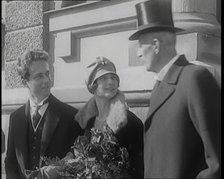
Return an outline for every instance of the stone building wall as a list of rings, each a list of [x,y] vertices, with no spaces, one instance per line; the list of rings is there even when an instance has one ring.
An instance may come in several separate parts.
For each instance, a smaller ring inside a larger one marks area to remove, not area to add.
[[[43,16],[44,6],[47,4],[42,1],[11,1],[6,4],[5,9],[6,18],[5,19],[5,53],[4,57],[5,63],[5,80],[6,84],[5,88],[10,89],[23,87],[23,86],[16,72],[15,67],[16,60],[25,50],[33,48],[37,48],[44,49],[44,43],[43,41],[44,37],[44,26],[43,28],[44,20]]]

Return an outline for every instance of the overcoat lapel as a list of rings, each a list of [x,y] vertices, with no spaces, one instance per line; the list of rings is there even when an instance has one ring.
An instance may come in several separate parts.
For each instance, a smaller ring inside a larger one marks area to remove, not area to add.
[[[149,110],[145,123],[145,131],[147,131],[151,123],[152,117],[152,115],[156,113],[156,112],[165,102],[165,101],[169,99],[175,91],[176,85],[179,77],[184,66],[185,66],[189,63],[184,56],[185,55],[181,55],[175,63],[173,64],[158,88],[156,91],[153,90],[150,101],[150,106]]]
[[[47,148],[57,126],[61,115],[60,110],[57,109],[57,104],[52,100],[53,96],[51,95],[50,94],[49,101],[49,105],[47,111],[46,109],[45,122],[43,128],[41,142],[40,156],[44,156]],[[40,159],[40,166],[42,161]]]
[[[148,116],[149,117],[166,101],[173,93],[175,90],[175,88],[171,85],[164,84],[162,83],[158,89],[157,90],[156,92],[155,90],[153,95],[152,93],[149,111]]]
[[[28,124],[28,120],[30,120],[29,103],[29,101],[28,100],[24,108],[24,113],[20,115],[21,120],[15,120],[18,122],[14,124],[18,126],[17,129],[18,129],[16,134],[14,135],[17,136],[16,142],[17,142],[18,149],[16,149],[16,155],[18,159],[18,162],[20,166],[22,171],[24,171],[25,167],[26,169],[28,165],[28,155],[27,157],[28,151],[27,134]]]

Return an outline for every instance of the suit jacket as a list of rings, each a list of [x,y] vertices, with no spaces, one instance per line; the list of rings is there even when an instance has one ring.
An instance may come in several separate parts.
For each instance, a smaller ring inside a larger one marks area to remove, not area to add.
[[[156,91],[153,89],[150,101],[150,107],[148,115],[144,125],[145,129],[144,144],[144,152],[145,178],[214,178],[221,177],[220,167],[221,163],[221,97],[220,95],[221,91],[217,83],[209,71],[203,67],[190,64],[182,54],[177,61],[172,66]]]
[[[78,135],[82,135],[83,131],[79,125],[74,119],[75,114],[78,113],[76,109],[56,99],[53,95],[49,95],[49,104],[44,116],[46,117],[42,132],[40,152],[40,156],[57,157],[61,158],[65,156],[67,152],[69,152],[72,145]],[[10,115],[10,119],[7,150],[5,162],[6,172],[6,179],[24,179],[24,170],[28,168],[28,138],[27,136],[28,120],[30,120],[29,102]],[[40,161],[40,167],[44,164]]]

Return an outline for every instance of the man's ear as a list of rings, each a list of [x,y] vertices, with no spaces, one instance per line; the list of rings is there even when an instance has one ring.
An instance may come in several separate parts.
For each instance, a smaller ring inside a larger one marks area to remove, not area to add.
[[[156,38],[153,39],[154,50],[156,54],[158,54],[160,49],[160,43],[158,39]]]

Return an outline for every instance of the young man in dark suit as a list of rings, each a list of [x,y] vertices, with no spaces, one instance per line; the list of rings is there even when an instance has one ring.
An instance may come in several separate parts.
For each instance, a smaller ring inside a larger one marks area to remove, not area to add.
[[[176,32],[182,29],[174,27],[172,16],[171,5],[171,0],[150,0],[136,4],[138,24],[138,30],[128,39],[133,40],[138,40],[139,45],[138,56],[146,61],[146,65],[147,71],[152,71],[156,73],[157,81],[151,95],[149,112],[144,125],[145,129],[144,146],[144,178],[217,178],[221,177],[221,104],[220,89],[217,82],[212,75],[206,68],[189,63],[186,59],[184,55],[178,55],[175,48],[176,42]]]
[[[44,51],[40,50],[28,50],[22,57],[18,59],[18,72],[28,90],[29,96],[28,102],[10,115],[10,119],[9,128],[7,150],[5,162],[6,172],[6,179],[26,179],[26,170],[35,170],[42,167],[45,163],[40,159],[44,156],[52,158],[55,157],[63,158],[70,149],[77,136],[82,135],[83,132],[78,123],[74,119],[75,114],[76,114],[78,110],[60,101],[50,93],[51,85],[50,66],[48,54]]]

